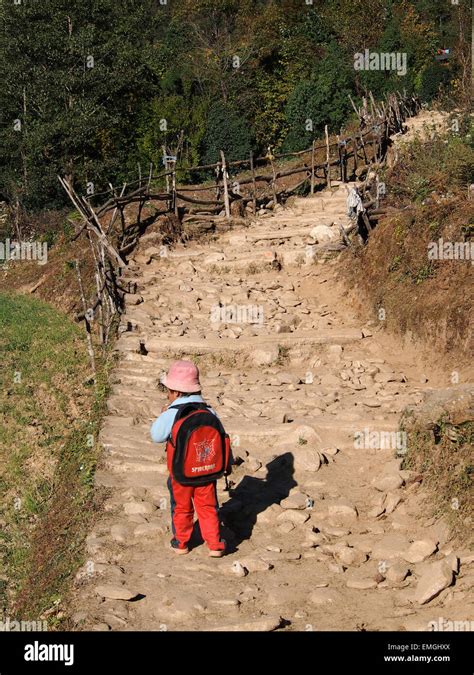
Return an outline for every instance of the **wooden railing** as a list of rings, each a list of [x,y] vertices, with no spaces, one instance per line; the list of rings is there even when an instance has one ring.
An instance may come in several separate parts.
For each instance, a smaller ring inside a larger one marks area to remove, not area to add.
[[[126,257],[134,248],[140,237],[142,209],[148,201],[162,205],[161,213],[175,214],[182,220],[204,213],[206,220],[222,212],[230,223],[235,212],[241,215],[249,210],[244,208],[251,203],[251,213],[255,214],[260,206],[271,200],[274,206],[296,192],[306,189],[313,194],[317,184],[331,186],[331,181],[347,182],[351,178],[355,178],[371,166],[381,166],[385,160],[391,136],[403,131],[406,118],[417,114],[421,106],[419,99],[415,96],[397,93],[389,96],[377,105],[372,95],[358,108],[350,99],[359,120],[359,130],[346,137],[330,141],[327,126],[325,130],[325,142],[317,144],[315,139],[310,147],[298,152],[272,154],[271,149],[264,156],[254,157],[252,153],[246,159],[227,161],[221,150],[219,163],[190,167],[178,166],[176,160],[170,160],[166,171],[154,175],[152,164],[146,178],[139,169],[139,178],[90,197],[80,196],[68,181],[59,177],[62,185],[83,220],[83,226],[77,231],[76,236],[84,232],[89,240],[96,267],[97,294],[89,310],[84,309],[76,318],[88,322],[98,314],[102,315],[100,331],[103,343],[107,341],[114,315],[122,312],[124,295],[130,290],[120,284],[121,270],[126,267]],[[214,185],[178,185],[178,177],[201,172],[208,178],[211,170],[215,177]],[[134,202],[139,206],[134,223],[126,223],[125,208]],[[378,206],[377,200],[368,192],[366,183],[361,189],[366,208]],[[290,176],[298,176],[297,182],[289,187],[279,185],[277,181]],[[293,158],[302,161],[295,166],[279,167],[275,163]],[[365,215],[367,230],[372,228],[370,216]],[[232,182],[231,173],[237,170],[241,173]],[[108,214],[112,214],[107,225],[103,224]],[[163,182],[167,183],[165,189],[157,186]],[[194,193],[205,193],[199,199]],[[263,167],[271,168],[269,172],[262,171]],[[249,175],[241,175],[247,170]]]

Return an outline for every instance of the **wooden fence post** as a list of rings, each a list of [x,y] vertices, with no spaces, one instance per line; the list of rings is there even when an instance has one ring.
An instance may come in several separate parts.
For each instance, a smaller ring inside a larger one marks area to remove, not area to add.
[[[378,127],[378,160],[379,164],[382,161],[383,157],[383,134],[381,124]]]
[[[97,378],[95,358],[92,336],[88,310],[84,292],[80,268],[79,259],[74,259],[75,266],[83,309],[86,329],[87,345],[88,352],[94,379],[95,386],[97,387]]]
[[[361,146],[363,151],[365,164],[367,165],[369,164],[369,160],[367,154],[365,146],[365,144],[363,136],[363,132],[360,133]]]
[[[349,98],[351,102],[353,108],[358,118],[359,124],[359,126],[361,126],[362,120],[362,118],[360,110],[356,107],[354,102],[350,94],[349,93]]]
[[[173,161],[172,178],[172,207],[174,211],[175,215],[178,215],[177,199],[176,192],[177,192],[176,187],[176,161]]]
[[[273,200],[274,208],[277,204],[276,181],[276,174],[275,167],[273,159],[273,154],[269,145],[268,150],[268,155],[270,160],[272,171],[272,188]]]
[[[343,142],[342,150],[341,148],[342,154],[342,160],[343,178],[343,182],[346,183],[347,181],[347,144],[346,146],[347,141],[345,139]]]
[[[325,125],[326,150],[326,162],[327,170],[326,168],[327,176],[326,174],[327,182],[327,187],[331,188],[330,165],[330,148],[329,144],[328,125]]]
[[[367,102],[367,98],[364,96],[362,100],[363,100],[363,115],[365,121],[368,117],[368,111]]]
[[[225,156],[223,151],[221,149],[220,153],[221,157],[223,177],[224,195],[224,199],[225,213],[228,220],[230,220],[230,208],[228,187],[227,176],[227,170]]]
[[[368,233],[372,231],[373,227],[372,226],[365,210],[364,210],[361,215],[365,225],[366,225],[367,231]]]
[[[340,181],[343,182],[343,175],[342,156],[342,152],[339,135],[336,136],[337,149],[339,166]]]
[[[255,216],[257,211],[256,202],[256,190],[255,171],[253,153],[251,150],[250,155],[250,168],[252,175],[252,198],[253,212]]]
[[[354,160],[353,171],[355,177],[358,166],[357,158],[358,148],[357,138],[355,134],[354,135],[352,139],[352,143],[354,155]]]
[[[162,145],[163,159],[163,164],[166,175],[165,174],[166,187],[166,191],[169,195],[170,191],[170,185],[168,173],[168,169],[167,150],[165,145]],[[171,205],[168,201],[168,209],[171,209]]]
[[[221,166],[220,162],[218,162],[215,170],[216,180],[216,184],[215,191],[216,201],[219,201],[221,192],[220,181]]]
[[[377,135],[375,130],[375,126],[373,124],[372,128],[372,132],[373,138],[372,143],[373,149],[372,147],[373,152],[372,163],[376,163],[377,161]]]
[[[311,194],[314,194],[315,180],[315,141],[313,138],[312,146],[311,167]]]

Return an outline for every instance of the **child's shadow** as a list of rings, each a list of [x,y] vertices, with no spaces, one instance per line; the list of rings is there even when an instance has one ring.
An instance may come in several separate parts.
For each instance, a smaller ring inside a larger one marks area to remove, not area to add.
[[[294,458],[292,453],[288,452],[276,457],[267,464],[267,478],[261,479],[249,476],[245,476],[235,489],[230,490],[230,498],[220,509],[220,517],[226,527],[230,529],[233,536],[228,538],[228,550],[235,549],[243,541],[250,538],[259,513],[263,512],[273,504],[278,504],[282,500],[287,497],[291,489],[298,484],[293,478],[294,468]]]

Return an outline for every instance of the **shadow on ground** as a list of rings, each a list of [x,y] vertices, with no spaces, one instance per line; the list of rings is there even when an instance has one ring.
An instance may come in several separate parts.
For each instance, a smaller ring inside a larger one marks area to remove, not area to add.
[[[293,477],[294,471],[294,458],[292,453],[288,452],[274,458],[266,465],[267,475],[264,479],[246,475],[236,488],[229,491],[230,498],[219,510],[220,519],[223,525],[222,533],[227,542],[229,552],[235,551],[241,542],[250,538],[259,514],[265,511],[274,504],[278,504],[288,496],[290,492],[297,484]],[[192,545],[197,545],[198,541],[202,541],[197,525],[193,534]]]

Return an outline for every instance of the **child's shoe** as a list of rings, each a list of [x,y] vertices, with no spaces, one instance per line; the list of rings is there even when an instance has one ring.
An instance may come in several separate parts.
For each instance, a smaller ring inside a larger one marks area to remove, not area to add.
[[[174,537],[170,542],[170,546],[173,551],[178,555],[184,555],[189,553],[189,549],[186,545],[186,547],[180,547],[178,540],[177,541]]]
[[[214,550],[209,550],[209,554],[208,552],[209,557],[218,558],[223,557],[225,554],[226,544],[225,540],[221,540],[222,545],[223,543],[223,547],[222,549]]]

